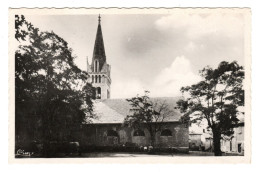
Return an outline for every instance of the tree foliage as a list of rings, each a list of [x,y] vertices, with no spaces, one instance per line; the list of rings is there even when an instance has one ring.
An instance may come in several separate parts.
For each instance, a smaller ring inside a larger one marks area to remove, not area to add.
[[[81,124],[90,120],[93,116],[93,107],[92,100],[95,96],[94,88],[87,82],[88,74],[77,67],[74,62],[74,57],[72,55],[72,51],[68,46],[67,42],[53,32],[41,32],[30,23],[25,20],[24,16],[15,15],[15,37],[19,43],[19,45],[15,53],[15,101],[16,135],[22,135],[31,139],[36,139],[44,141],[59,140],[72,140],[74,136],[71,132],[78,130]]]
[[[137,95],[137,96],[126,100],[131,103],[132,108],[129,110],[133,113],[132,114],[127,116],[125,119],[124,123],[133,127],[139,129],[142,127],[146,128],[150,133],[151,137],[151,145],[153,145],[154,147],[155,136],[157,132],[161,130],[161,127],[166,118],[170,116],[172,112],[169,108],[167,103],[164,101],[152,101],[149,96],[149,91],[145,91],[145,94],[142,96]]]
[[[244,92],[243,88],[244,72],[243,67],[236,62],[230,62],[222,61],[216,69],[212,69],[211,67],[206,67],[199,72],[203,80],[196,84],[190,86],[182,87],[181,90],[182,93],[188,93],[189,97],[186,100],[182,99],[177,102],[178,108],[184,113],[183,120],[188,121],[195,123],[199,122],[204,119],[206,119],[209,128],[212,130],[213,134],[215,153],[219,155],[220,147],[220,140],[222,135],[229,136],[233,134],[233,128],[237,126],[239,122],[238,115],[239,113],[238,108],[244,105]]]

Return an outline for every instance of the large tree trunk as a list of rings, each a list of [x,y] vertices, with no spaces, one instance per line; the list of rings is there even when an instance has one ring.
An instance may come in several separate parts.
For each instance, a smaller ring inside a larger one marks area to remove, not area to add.
[[[154,147],[155,143],[155,133],[151,125],[149,126],[149,130],[151,138],[150,137],[151,141],[151,146]]]
[[[221,156],[222,155],[221,148],[220,139],[221,141],[221,133],[220,135],[219,131],[213,131],[213,139],[214,151],[214,155],[217,156]]]
[[[51,152],[50,151],[50,138],[49,125],[46,119],[46,117],[44,117],[43,120],[43,127],[44,125],[43,132],[43,157],[47,158],[50,157]],[[46,113],[45,116],[47,116]]]
[[[50,115],[51,113],[49,108],[50,106],[49,107],[49,102],[47,100],[49,99],[47,99],[44,107],[46,107],[47,108],[43,110],[42,115],[42,124],[43,140],[43,157],[47,158],[50,157],[52,152],[51,151],[51,147],[50,142],[51,138],[50,127],[51,120]]]
[[[154,148],[155,142],[155,137],[153,133],[151,136],[151,146],[153,146]]]

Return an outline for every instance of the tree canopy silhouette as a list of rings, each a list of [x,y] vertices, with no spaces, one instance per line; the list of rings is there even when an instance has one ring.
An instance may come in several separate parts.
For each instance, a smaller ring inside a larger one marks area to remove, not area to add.
[[[181,90],[182,93],[188,93],[188,99],[182,99],[177,102],[177,107],[184,113],[183,120],[185,121],[189,121],[194,123],[199,122],[205,119],[207,122],[208,126],[211,130],[213,135],[214,147],[214,151],[216,156],[221,155],[220,142],[222,135],[226,135],[229,136],[233,134],[233,128],[237,126],[239,122],[238,115],[239,113],[238,108],[244,106],[244,92],[243,88],[244,72],[243,67],[236,62],[230,62],[222,61],[216,69],[212,69],[211,67],[206,67],[199,72],[203,80],[196,84],[190,86],[182,87]]]
[[[63,39],[53,32],[41,32],[30,23],[22,16],[15,15],[15,37],[18,41],[19,45],[15,53],[15,117],[16,137],[17,143],[29,140],[37,140],[43,142],[47,145],[51,141],[68,141],[78,139],[74,132],[78,130],[83,123],[90,121],[94,117],[92,100],[95,96],[95,92],[93,87],[87,83],[88,74],[77,67],[74,62],[75,57],[72,56],[72,49],[68,48],[68,43]]]

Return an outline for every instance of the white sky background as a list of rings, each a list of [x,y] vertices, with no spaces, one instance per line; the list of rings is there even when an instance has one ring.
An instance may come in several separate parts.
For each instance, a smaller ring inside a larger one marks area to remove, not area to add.
[[[111,75],[112,81],[111,90],[112,98],[123,98],[135,96],[137,93],[142,94],[144,90],[149,90],[152,97],[165,97],[180,96],[180,87],[195,83],[199,80],[198,71],[207,65],[215,67],[223,60],[230,62],[236,60],[240,65],[244,65],[244,23],[243,14],[185,14],[166,15],[101,15],[101,22],[104,42],[106,51],[107,61],[111,66]],[[83,70],[86,70],[86,56],[91,62],[98,22],[97,15],[75,15],[73,16],[25,16],[27,20],[42,31],[53,31],[68,42],[69,47],[73,49],[73,54],[77,56],[75,63]]]

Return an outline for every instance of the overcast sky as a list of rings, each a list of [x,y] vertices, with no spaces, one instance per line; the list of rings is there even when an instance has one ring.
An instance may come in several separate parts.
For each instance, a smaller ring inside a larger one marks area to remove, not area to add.
[[[133,14],[129,15],[101,15],[101,23],[106,53],[107,61],[111,66],[111,76],[112,80],[111,91],[111,98],[122,98],[131,97],[146,90],[150,91],[152,97],[165,97],[180,96],[180,87],[195,83],[200,80],[198,71],[207,65],[215,67],[223,60],[230,62],[236,60],[240,65],[244,65],[244,19],[242,14],[191,14],[181,13],[183,14],[165,15],[137,15]],[[73,49],[73,54],[77,57],[75,62],[81,70],[86,70],[86,61],[87,57],[91,63],[98,22],[98,15],[62,15],[52,16],[48,16],[25,16],[27,20],[42,31],[53,31],[68,42],[69,47]]]

